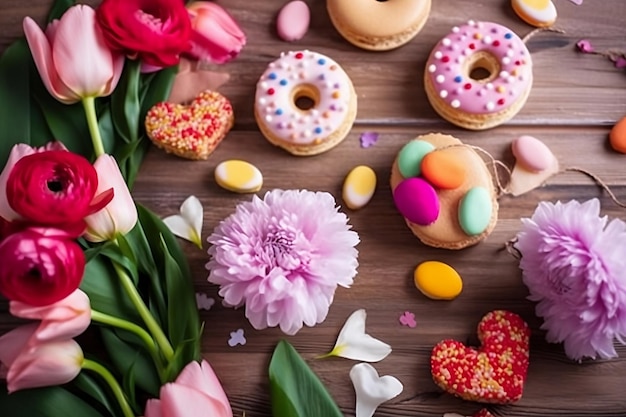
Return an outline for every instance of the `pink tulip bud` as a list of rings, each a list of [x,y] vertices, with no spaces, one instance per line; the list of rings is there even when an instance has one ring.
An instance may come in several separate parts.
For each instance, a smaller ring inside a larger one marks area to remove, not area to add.
[[[191,362],[180,373],[175,382],[166,384],[160,389],[160,399],[152,399],[147,402],[145,410],[145,417],[184,417],[200,415],[209,415],[213,417],[232,417],[233,413],[228,400],[218,379],[208,362],[204,361],[200,362]]]
[[[81,334],[86,330],[90,323],[91,317],[91,311],[89,298],[82,290],[78,289],[65,298],[52,304],[41,306],[34,306],[18,301],[10,301],[10,313],[14,316],[26,319],[40,320],[39,324],[32,338],[32,342],[46,342],[70,339]]]
[[[14,392],[23,389],[58,385],[66,383],[74,379],[79,373],[84,359],[82,350],[78,344],[72,339],[54,342],[32,343],[32,338],[37,328],[36,323],[19,327],[3,335],[0,339],[0,362],[9,369],[6,374],[8,393]]]
[[[63,103],[70,104],[87,97],[107,96],[114,90],[122,71],[124,60],[123,55],[111,52],[105,42],[101,29],[96,23],[94,9],[85,5],[76,5],[69,8],[58,21],[53,21],[48,27],[45,34],[33,20],[27,16],[23,21],[23,28],[37,68],[44,84],[52,96]]]
[[[137,222],[137,210],[131,195],[115,159],[111,155],[103,154],[97,158],[94,164],[98,177],[98,186],[96,194],[103,192],[111,188],[114,190],[114,197],[103,209],[85,218],[87,225],[87,230],[84,237],[91,242],[100,242],[113,239],[120,234],[124,235],[130,231],[134,227]]]
[[[191,55],[197,58],[219,64],[224,63],[236,57],[246,43],[246,37],[239,26],[229,14],[220,6],[212,2],[198,1],[190,3],[187,7],[190,17],[193,31],[191,38],[192,46]]]

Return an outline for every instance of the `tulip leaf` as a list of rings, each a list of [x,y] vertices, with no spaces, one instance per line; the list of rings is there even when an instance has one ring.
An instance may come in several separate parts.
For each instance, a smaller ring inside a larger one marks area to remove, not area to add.
[[[22,141],[29,141],[31,135],[30,128],[30,111],[29,88],[29,67],[32,60],[26,41],[22,38],[9,46],[0,58],[0,165],[4,166],[13,145]]]
[[[89,297],[92,308],[97,311],[138,323],[141,323],[141,319],[121,287],[116,273],[112,269],[106,258],[98,255],[92,258],[87,262],[84,275],[80,287]]]
[[[134,60],[126,59],[124,67],[118,86],[111,96],[112,119],[116,130],[122,139],[127,143],[132,143],[138,141],[138,131],[140,111],[140,105],[138,96],[140,72],[140,60]]]
[[[269,367],[269,374],[271,393],[272,414],[276,417],[343,417],[342,413],[323,384],[290,343],[282,339],[276,346]]]
[[[137,344],[124,340],[133,337],[130,335],[123,336],[122,331],[118,332],[109,328],[101,328],[102,339],[106,348],[110,355],[112,361],[120,375],[126,375],[128,379],[128,374],[132,373],[135,384],[141,389],[153,397],[158,397],[158,393],[160,388],[160,378],[148,353]]]
[[[94,377],[82,371],[72,382],[72,385],[79,389],[90,397],[99,402],[112,416],[116,416],[116,411],[119,407],[110,399],[106,389],[101,386]]]
[[[63,416],[98,417],[106,417],[109,415],[100,411],[69,391],[59,386],[53,387],[38,388],[22,390],[8,394],[5,384],[0,384],[0,408],[2,417],[54,417]]]

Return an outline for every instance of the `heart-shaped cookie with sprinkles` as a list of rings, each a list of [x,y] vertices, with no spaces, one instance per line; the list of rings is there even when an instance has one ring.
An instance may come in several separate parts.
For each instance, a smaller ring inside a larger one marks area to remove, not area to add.
[[[478,335],[481,345],[478,349],[471,348],[456,340],[445,340],[440,342],[433,348],[431,356],[431,371],[434,382],[445,391],[467,400],[485,403],[507,404],[517,401],[521,398],[529,364],[529,348],[530,330],[526,322],[516,314],[502,310],[497,310],[484,315],[478,326]]]
[[[231,129],[234,123],[234,113],[230,102],[222,95],[213,91],[207,90],[200,93],[188,106],[167,102],[158,103],[149,110],[146,116],[145,125],[148,136],[155,145],[169,153],[189,159],[198,160],[207,159],[217,146]]]

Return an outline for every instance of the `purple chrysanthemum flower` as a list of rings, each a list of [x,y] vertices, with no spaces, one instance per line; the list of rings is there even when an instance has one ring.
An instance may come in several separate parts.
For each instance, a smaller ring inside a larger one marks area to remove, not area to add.
[[[575,201],[553,204],[542,201],[530,219],[522,219],[523,227],[517,236],[516,247],[522,255],[520,266],[523,272],[523,281],[530,291],[529,299],[537,302],[536,313],[545,320],[541,328],[547,331],[546,340],[553,343],[563,342],[566,355],[571,359],[580,360],[586,357],[611,358],[617,356],[613,343],[615,338],[623,344],[626,333],[626,224],[617,218],[607,223],[607,216],[600,217],[600,203],[596,198],[583,203]]]
[[[326,317],[337,286],[350,287],[358,267],[356,246],[359,242],[358,234],[350,229],[347,216],[339,212],[332,194],[324,192],[314,192],[303,190],[275,190],[267,193],[262,200],[255,195],[252,201],[239,204],[234,213],[220,223],[208,239],[211,246],[208,251],[211,258],[206,267],[210,271],[208,281],[220,285],[219,293],[226,305],[235,306],[245,305],[245,314],[255,329],[279,326],[284,333],[294,335],[303,325],[312,326],[323,321]]]

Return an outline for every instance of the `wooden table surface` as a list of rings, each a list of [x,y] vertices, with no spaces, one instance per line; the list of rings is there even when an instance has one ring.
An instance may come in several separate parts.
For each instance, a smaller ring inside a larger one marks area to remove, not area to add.
[[[512,167],[511,140],[522,134],[534,135],[550,147],[564,167],[578,166],[597,175],[607,183],[619,199],[626,200],[625,156],[611,150],[607,135],[612,125],[626,114],[626,74],[604,57],[577,53],[575,43],[580,39],[589,39],[596,49],[626,48],[626,0],[587,0],[579,7],[566,0],[554,0],[560,16],[555,25],[566,33],[539,33],[527,42],[534,64],[534,86],[525,107],[510,122],[488,131],[470,132],[447,123],[436,114],[427,101],[422,80],[426,58],[434,44],[454,26],[471,19],[499,22],[522,36],[534,29],[516,17],[508,0],[434,0],[430,16],[422,32],[407,45],[391,52],[366,52],[347,43],[332,26],[323,1],[307,1],[312,11],[311,28],[302,40],[291,44],[279,41],[274,28],[275,15],[286,0],[230,0],[221,2],[239,21],[249,39],[239,58],[216,69],[231,73],[231,81],[220,89],[232,102],[236,117],[235,128],[207,161],[191,162],[152,149],[143,165],[133,195],[161,216],[175,214],[183,200],[193,193],[202,201],[205,210],[203,237],[207,237],[220,220],[228,216],[239,202],[251,200],[251,195],[233,194],[216,186],[212,171],[220,161],[235,158],[246,159],[263,171],[264,183],[259,195],[276,188],[330,191],[341,205],[341,186],[350,168],[363,163],[372,167],[378,176],[378,189],[369,205],[358,211],[345,210],[360,237],[358,274],[351,289],[338,288],[326,321],[312,328],[303,328],[296,336],[288,337],[329,389],[346,416],[354,416],[354,391],[347,372],[356,362],[339,358],[317,360],[313,357],[330,350],[345,319],[356,309],[367,309],[367,332],[393,346],[392,355],[375,365],[380,374],[396,375],[405,386],[401,395],[379,407],[376,416],[440,416],[446,412],[472,414],[482,405],[463,401],[443,392],[430,380],[429,357],[433,345],[445,338],[476,341],[475,328],[482,315],[493,309],[507,309],[521,315],[532,328],[530,366],[523,398],[511,406],[487,406],[497,416],[626,416],[626,347],[617,345],[618,359],[575,362],[567,359],[561,345],[547,344],[522,280],[517,261],[502,248],[520,229],[520,217],[530,217],[540,201],[601,199],[603,214],[626,220],[626,211],[612,203],[605,192],[584,175],[568,172],[552,177],[545,186],[522,196],[501,198],[498,226],[485,242],[458,252],[425,247],[409,231],[393,205],[388,181],[392,161],[404,142],[427,132],[444,132],[487,151]],[[358,95],[358,116],[348,138],[333,150],[315,157],[294,157],[268,143],[259,132],[253,116],[254,85],[268,63],[283,51],[308,48],[335,58],[351,77]],[[248,324],[243,311],[221,307],[216,287],[206,281],[207,243],[202,251],[183,241],[198,289],[219,301],[209,310],[200,313],[205,325],[202,354],[211,362],[222,381],[236,416],[257,417],[270,416],[268,364],[273,347],[284,335],[277,329],[256,331]],[[432,301],[416,291],[411,276],[416,265],[427,260],[440,260],[453,266],[463,277],[464,291],[453,301]],[[26,14],[42,20],[50,1],[2,0],[0,19],[0,50],[21,34],[21,20]],[[367,149],[360,147],[359,136],[367,130],[380,133],[379,142]],[[228,347],[229,332],[244,328],[247,345]],[[417,328],[402,327],[397,320],[405,310],[415,313]],[[4,310],[1,333],[13,323]]]

